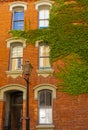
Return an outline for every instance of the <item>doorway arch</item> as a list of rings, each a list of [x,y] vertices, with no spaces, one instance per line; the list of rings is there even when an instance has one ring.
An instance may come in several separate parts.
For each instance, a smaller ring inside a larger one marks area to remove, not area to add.
[[[26,87],[22,85],[16,84],[8,84],[10,85],[6,85],[2,87],[0,87],[0,99],[1,101],[5,101],[5,94],[6,92],[14,90],[21,91],[23,92],[23,100],[26,100]]]
[[[16,84],[11,84],[4,86],[0,88],[0,100],[4,102],[5,102],[5,109],[3,115],[4,113],[3,118],[4,116],[3,123],[3,130],[21,130],[22,124],[22,119],[21,121],[22,116],[23,106],[23,101],[26,100],[26,87],[22,85]]]

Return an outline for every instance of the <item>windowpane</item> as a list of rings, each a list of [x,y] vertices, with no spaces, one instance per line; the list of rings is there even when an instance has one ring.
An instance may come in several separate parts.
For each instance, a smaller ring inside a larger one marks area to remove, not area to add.
[[[16,70],[17,66],[16,67],[17,63],[17,59],[12,59],[11,63],[12,61],[12,65],[11,68],[12,66],[11,70]]]
[[[13,29],[16,30],[23,30],[24,26],[24,12],[22,10],[17,12],[15,10],[13,13]]]
[[[44,15],[45,19],[49,19],[49,10],[44,10]]]
[[[42,28],[47,28],[49,25],[49,21],[47,20],[43,20],[39,21],[39,27]]]
[[[44,28],[45,27],[44,20],[40,21],[39,22],[39,28]]]
[[[39,19],[49,19],[49,10],[40,10],[39,13]]]
[[[45,92],[43,91],[41,91],[39,99],[40,99],[40,103],[39,101],[40,105],[41,106],[45,106]]]
[[[22,68],[22,59],[20,57],[18,60],[17,66],[18,64],[17,68],[20,69]]]
[[[39,28],[48,27],[49,25],[49,9],[43,9],[39,10]]]
[[[47,109],[43,108],[40,108],[39,113],[39,123],[42,124],[52,124],[52,108],[45,108]]]
[[[41,45],[40,48],[40,56],[49,56],[50,49],[48,45]]]
[[[14,19],[12,20],[16,21],[20,20],[24,20],[24,12],[14,12]]]
[[[10,69],[13,70],[22,69],[22,61],[23,53],[23,49],[22,45],[17,44],[19,45],[17,45],[16,43],[16,46],[14,46],[12,45],[11,50],[11,54],[10,58],[11,56],[10,63]],[[13,44],[15,45],[15,43]]]
[[[39,68],[42,69],[49,69],[51,67],[50,62],[49,54],[50,50],[49,46],[47,45],[40,45],[39,48]]]
[[[39,19],[44,19],[44,10],[40,10],[39,13]]]
[[[47,90],[46,95],[46,106],[51,106],[52,104],[52,96],[51,92],[48,92]]]
[[[24,26],[24,22],[22,21],[16,21],[15,23],[14,21],[13,29],[16,30],[22,30]]]
[[[49,58],[48,57],[46,58],[40,58],[40,69],[49,69],[51,67]]]
[[[15,70],[23,68],[22,67],[22,58],[17,59],[17,58],[13,59],[12,58],[11,63],[12,63],[11,70]]]
[[[22,54],[23,50],[22,46],[15,46],[17,47],[13,47],[12,50],[12,57],[22,57],[23,53]]]
[[[41,90],[39,93],[39,124],[52,124],[52,95],[51,91],[47,90]]]

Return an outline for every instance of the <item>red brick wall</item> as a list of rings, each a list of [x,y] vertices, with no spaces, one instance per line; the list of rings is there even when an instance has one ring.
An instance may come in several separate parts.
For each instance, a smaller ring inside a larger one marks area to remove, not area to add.
[[[54,101],[54,123],[56,124],[55,126],[55,130],[60,130],[58,129],[63,130],[87,130],[88,128],[88,108],[87,110],[88,104],[88,94],[84,95],[81,95],[76,97],[69,95],[68,95],[64,93],[58,93],[57,96],[57,100]]]
[[[65,93],[58,92],[58,89],[57,91],[57,97],[53,102],[53,119],[55,127],[54,130],[88,130],[88,94],[77,96],[79,97],[73,97],[75,96],[68,95]],[[10,49],[8,48],[7,47],[6,39],[7,39],[12,35],[8,34],[8,33],[11,28],[11,22],[12,14],[9,10],[9,6],[10,2],[0,2],[0,87],[10,84],[16,84],[27,85],[22,77],[18,77],[14,79],[11,77],[7,77],[6,72],[8,70],[9,64]],[[34,100],[34,93],[33,89],[36,85],[43,84],[51,84],[55,85],[57,84],[57,80],[52,76],[46,77],[46,78],[37,75],[36,71],[38,67],[38,48],[30,45],[25,48],[24,49],[24,56],[23,54],[24,62],[26,58],[27,59],[30,61],[33,66],[33,70],[30,79],[31,82],[30,87],[30,96],[29,94],[30,100],[30,122],[31,130],[35,130],[38,120],[37,121],[38,113],[38,104],[37,100]],[[38,19],[38,14],[35,8],[34,3],[32,0],[28,2],[27,10],[25,12],[25,28],[29,29],[30,28],[34,29],[37,28],[38,24],[37,17]],[[0,130],[1,130],[3,122],[3,111],[4,105],[3,107],[3,102],[0,102]],[[23,107],[23,130],[25,130],[25,119],[26,104],[24,100]],[[64,63],[59,61],[59,64],[64,65],[62,64]],[[56,69],[56,67],[54,64],[54,68]]]
[[[0,101],[0,130],[2,130],[3,125],[4,121],[4,112],[5,102],[1,101]]]

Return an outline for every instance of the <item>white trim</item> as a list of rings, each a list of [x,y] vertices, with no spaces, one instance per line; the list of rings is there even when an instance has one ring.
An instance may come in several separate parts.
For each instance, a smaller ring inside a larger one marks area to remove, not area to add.
[[[38,75],[38,76],[42,75],[40,76],[47,77],[51,75],[52,76],[54,72],[55,71],[51,68],[49,69],[43,69],[45,70],[41,69],[36,70],[36,71]]]
[[[22,77],[23,70],[15,70],[13,71],[9,70],[11,71],[6,71],[7,77],[11,76],[11,77],[15,79],[16,78],[19,76]]]
[[[41,42],[43,43],[45,41],[41,40],[39,40],[35,42],[35,47],[38,47]]]
[[[36,126],[37,130],[53,130],[54,129],[54,125],[38,125]]]
[[[9,10],[12,11],[14,7],[19,7],[19,6],[24,8],[24,10],[27,10],[27,3],[26,2],[16,1],[17,2],[12,2],[12,3],[8,5],[10,6]]]
[[[22,38],[13,37],[11,38],[10,38],[6,40],[7,44],[7,48],[10,48],[10,44],[13,43],[18,42],[23,43],[23,48],[27,47],[26,46],[26,39]]]
[[[18,90],[23,92],[23,100],[26,100],[26,87],[22,85],[16,84],[10,84],[6,85],[2,87],[0,87],[0,100],[4,101],[5,99],[5,95],[4,97],[5,92],[14,90]]]
[[[43,1],[39,1],[35,2],[35,7],[37,11],[39,7],[39,6],[44,5],[46,5],[47,7],[47,5],[51,7],[52,5],[52,1],[50,0],[41,0]]]
[[[33,88],[34,90],[34,99],[37,100],[38,98],[38,91],[45,89],[51,90],[52,91],[52,95],[53,99],[56,99],[56,91],[57,87],[53,85],[49,84],[42,84],[38,85]]]

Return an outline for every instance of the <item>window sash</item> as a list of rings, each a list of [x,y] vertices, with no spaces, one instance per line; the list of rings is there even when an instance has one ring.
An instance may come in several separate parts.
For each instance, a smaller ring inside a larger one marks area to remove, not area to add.
[[[21,21],[22,20],[23,22],[24,18],[24,12],[14,12],[13,21]]]
[[[39,124],[52,124],[52,92],[49,90],[42,90],[39,92],[38,99],[39,113]]]
[[[43,9],[39,10],[39,28],[47,28],[49,25],[49,9]]]
[[[49,19],[49,10],[45,9],[41,9],[40,11],[39,9],[39,19]]]
[[[13,30],[23,30],[24,26],[24,22],[22,21],[14,21],[13,28]]]
[[[48,28],[49,25],[49,21],[44,19],[45,20],[39,20],[39,28]]]
[[[11,56],[12,58],[17,57],[22,57],[23,53],[23,47],[18,45],[13,47],[12,48]]]
[[[20,57],[18,58],[12,58],[11,61],[11,70],[17,70],[22,69],[22,60],[24,60]]]
[[[50,50],[48,45],[39,45],[39,69],[50,69],[51,67],[50,62],[50,58],[49,54]]]
[[[39,108],[39,124],[52,124],[52,107],[50,108]]]
[[[13,30],[23,30],[24,26],[24,12],[23,11],[21,12],[13,12]]]
[[[50,69],[51,68],[50,61],[49,57],[40,57],[39,65],[39,69]]]
[[[15,43],[14,44],[13,43],[11,47],[10,60],[10,70],[17,70],[22,69],[23,53],[23,46],[22,45],[18,43],[19,44]]]

